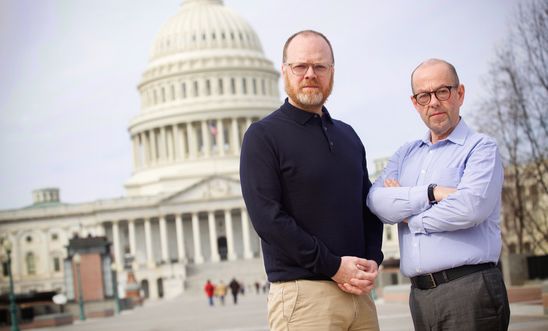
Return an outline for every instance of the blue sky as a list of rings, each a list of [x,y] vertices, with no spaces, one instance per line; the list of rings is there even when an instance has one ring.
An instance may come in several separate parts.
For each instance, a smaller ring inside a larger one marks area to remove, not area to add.
[[[56,0],[0,0],[0,180],[0,209],[18,208],[32,203],[31,190],[44,187],[60,187],[63,202],[75,203],[124,196],[123,184],[131,175],[131,148],[127,127],[129,120],[139,112],[139,97],[136,87],[148,62],[148,55],[156,34],[167,19],[178,12],[182,0],[139,1],[135,0]],[[434,57],[443,58],[454,64],[467,91],[462,116],[479,111],[478,104],[483,92],[482,83],[497,46],[504,42],[519,0],[408,1],[332,0],[271,1],[225,0],[225,5],[236,11],[253,26],[261,40],[266,55],[279,70],[283,44],[289,35],[299,30],[311,28],[325,33],[332,42],[336,60],[335,88],[327,106],[333,116],[351,124],[362,138],[367,151],[371,172],[374,159],[391,155],[401,144],[424,134],[425,129],[410,101],[409,75],[413,68],[424,59]]]

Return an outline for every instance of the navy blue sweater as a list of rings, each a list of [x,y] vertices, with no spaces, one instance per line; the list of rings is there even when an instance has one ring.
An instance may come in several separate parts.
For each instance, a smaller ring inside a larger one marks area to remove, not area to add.
[[[324,106],[322,117],[293,107],[287,100],[282,107],[258,122],[253,123],[245,134],[241,150],[240,175],[243,195],[253,226],[261,238],[265,267],[270,282],[299,279],[329,279],[338,271],[341,256],[356,256],[374,260],[380,265],[383,258],[381,250],[383,226],[379,219],[370,212],[365,203],[371,183],[368,177],[364,147],[356,133],[349,125],[331,118]]]

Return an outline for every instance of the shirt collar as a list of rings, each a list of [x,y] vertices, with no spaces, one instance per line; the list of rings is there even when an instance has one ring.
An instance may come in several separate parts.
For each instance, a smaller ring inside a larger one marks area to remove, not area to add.
[[[314,117],[315,113],[308,112],[298,108],[289,103],[288,98],[286,98],[284,103],[281,108],[281,110],[296,122],[302,125],[306,124],[310,119]],[[323,105],[322,110],[323,116],[327,121],[332,122],[332,119],[327,109]]]
[[[464,145],[466,137],[470,131],[470,129],[462,118],[461,116],[459,122],[455,128],[448,137],[444,139],[452,142],[459,145]],[[425,144],[431,145],[431,134],[429,130],[421,141]]]

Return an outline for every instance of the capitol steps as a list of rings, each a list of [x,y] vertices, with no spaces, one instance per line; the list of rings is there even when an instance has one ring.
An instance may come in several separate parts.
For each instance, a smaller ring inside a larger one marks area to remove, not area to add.
[[[264,266],[261,257],[247,260],[223,261],[214,263],[192,264],[187,265],[187,277],[185,283],[185,293],[188,294],[202,293],[204,285],[208,279],[212,281],[212,283],[217,284],[222,280],[226,285],[230,282],[232,278],[245,285],[245,290],[250,291],[256,281],[262,285],[266,280],[266,275],[264,271]]]

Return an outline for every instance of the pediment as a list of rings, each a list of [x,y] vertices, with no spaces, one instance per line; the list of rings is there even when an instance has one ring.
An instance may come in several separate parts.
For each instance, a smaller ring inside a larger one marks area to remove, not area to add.
[[[211,176],[191,186],[163,199],[161,203],[174,204],[179,204],[191,202],[223,199],[237,197],[241,196],[240,182],[238,180],[226,177],[218,176]]]

